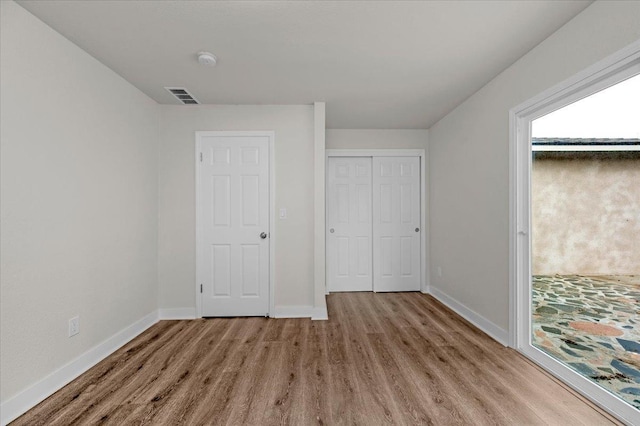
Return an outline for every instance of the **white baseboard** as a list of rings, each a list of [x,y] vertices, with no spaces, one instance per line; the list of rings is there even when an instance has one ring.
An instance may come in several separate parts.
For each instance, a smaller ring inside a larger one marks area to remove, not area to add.
[[[167,308],[152,312],[109,338],[29,387],[0,404],[0,425],[6,425],[72,381],[160,320],[179,320],[195,318],[195,308]],[[311,306],[275,306],[274,318],[311,318],[315,320],[324,320],[328,319],[326,307],[315,308]]]
[[[47,376],[19,393],[0,404],[0,424],[5,425],[12,421],[63,387],[140,334],[158,321],[158,311],[154,311],[122,330]]]
[[[186,307],[184,308],[163,308],[159,309],[159,320],[188,320],[196,318],[196,311],[194,307]]]
[[[292,306],[276,306],[274,312],[270,317],[275,318],[311,318],[315,320],[327,320],[328,318],[326,307],[315,307],[308,305],[296,305]],[[195,312],[195,308],[168,308],[159,310],[159,320],[188,320],[196,318]]]
[[[508,346],[508,332],[466,306],[435,287],[431,286],[430,289],[430,294],[451,309],[498,342],[505,346]]]
[[[313,307],[312,310],[312,314],[311,319],[314,320],[328,320],[328,312],[326,304],[325,306],[317,307]]]
[[[276,306],[273,314],[269,317],[276,318],[310,318],[313,320],[328,320],[328,315],[326,306],[320,307],[316,307],[308,305],[299,305],[297,306]]]
[[[307,305],[300,305],[296,306],[275,306],[274,313],[269,317],[276,318],[311,318],[314,314],[313,310],[313,306]]]

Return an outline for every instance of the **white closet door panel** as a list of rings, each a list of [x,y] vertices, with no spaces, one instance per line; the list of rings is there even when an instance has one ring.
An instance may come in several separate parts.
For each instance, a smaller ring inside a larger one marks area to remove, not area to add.
[[[200,147],[203,154],[199,169],[199,195],[202,220],[199,251],[199,276],[202,280],[202,316],[265,316],[269,311],[269,241],[260,237],[261,232],[269,234],[269,138],[260,136],[200,136]]]
[[[328,163],[327,202],[327,289],[332,292],[347,291],[372,291],[372,244],[371,157],[330,157]]]
[[[373,258],[374,292],[390,291],[419,291],[421,279],[420,250],[420,165],[418,157],[373,157]]]

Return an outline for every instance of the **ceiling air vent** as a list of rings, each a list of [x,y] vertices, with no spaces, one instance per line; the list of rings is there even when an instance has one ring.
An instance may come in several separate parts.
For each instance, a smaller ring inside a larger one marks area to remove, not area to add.
[[[186,105],[196,105],[200,102],[184,88],[178,87],[165,87],[166,91],[167,90],[182,103]]]

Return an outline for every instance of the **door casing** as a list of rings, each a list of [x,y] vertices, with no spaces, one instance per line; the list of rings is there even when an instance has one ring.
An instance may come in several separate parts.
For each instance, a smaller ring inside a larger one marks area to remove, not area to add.
[[[202,306],[200,292],[201,285],[203,281],[200,275],[200,266],[203,262],[199,248],[201,244],[202,218],[201,217],[201,202],[199,194],[200,187],[199,180],[200,169],[201,137],[267,137],[269,141],[269,213],[270,217],[269,222],[269,287],[269,317],[275,313],[274,305],[275,250],[276,231],[275,222],[275,147],[275,131],[195,131],[195,176],[196,224],[196,236],[195,240],[196,258],[196,279],[195,286],[196,318],[202,318]]]
[[[531,343],[531,219],[530,215],[531,201],[530,190],[532,161],[531,156],[531,122],[535,119],[617,83],[640,72],[640,40],[639,40],[557,85],[511,109],[509,113],[510,124],[509,157],[509,291],[509,345],[577,391],[588,398],[620,420],[631,423],[638,414],[635,409],[596,384],[535,347]]]

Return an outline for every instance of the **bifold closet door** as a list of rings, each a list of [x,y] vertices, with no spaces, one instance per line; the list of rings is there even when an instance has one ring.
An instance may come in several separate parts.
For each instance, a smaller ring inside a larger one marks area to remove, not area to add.
[[[421,222],[420,217],[420,163],[418,157],[373,157],[373,257],[374,291],[379,292],[408,291],[419,291],[421,274],[420,245]]]
[[[373,291],[372,270],[372,200],[371,175],[372,157],[329,157],[328,164],[327,203],[327,232],[326,236],[327,248],[327,289],[332,292],[349,291]]]

